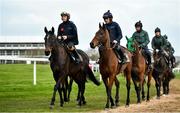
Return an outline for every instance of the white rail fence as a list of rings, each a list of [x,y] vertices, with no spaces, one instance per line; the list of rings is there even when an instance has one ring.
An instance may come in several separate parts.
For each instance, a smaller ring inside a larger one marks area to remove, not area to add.
[[[26,61],[27,64],[31,64],[32,61],[34,65],[33,66],[33,85],[36,85],[37,84],[37,80],[36,77],[37,79],[36,70],[37,72],[36,66],[36,62],[40,61],[43,62],[48,62],[50,61],[46,58],[25,58],[13,56],[0,56],[0,60],[5,60],[20,61]],[[96,64],[95,61],[90,61],[90,66],[93,72],[99,72],[99,65]],[[100,76],[100,80],[101,82],[101,78]]]

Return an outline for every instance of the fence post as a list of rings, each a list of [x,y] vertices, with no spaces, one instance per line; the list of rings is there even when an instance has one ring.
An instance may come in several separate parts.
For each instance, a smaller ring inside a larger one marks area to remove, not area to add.
[[[36,61],[34,61],[34,62],[33,75],[33,85],[36,85]]]

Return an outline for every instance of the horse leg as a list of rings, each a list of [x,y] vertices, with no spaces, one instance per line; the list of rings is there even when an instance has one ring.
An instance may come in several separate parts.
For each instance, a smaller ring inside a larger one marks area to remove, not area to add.
[[[72,88],[73,80],[74,79],[70,78],[70,82],[68,86],[68,103],[70,100],[70,95]]]
[[[150,92],[151,80],[152,77],[150,73],[148,76],[147,89],[148,87],[147,92],[147,101],[149,101],[150,97],[150,93],[149,95]]]
[[[166,93],[166,80],[163,80],[163,95],[167,94]]]
[[[83,105],[87,104],[86,103],[84,95],[85,89],[85,81],[82,86],[82,93],[81,91],[82,95],[81,96]]]
[[[116,75],[110,75],[109,80],[108,89],[108,93],[111,104],[111,108],[113,108],[115,106],[114,101],[112,97],[112,94],[111,94],[113,83],[115,79]]]
[[[142,97],[143,102],[145,99],[145,95],[144,86],[145,80],[144,78],[142,85],[142,92],[141,90]]]
[[[102,77],[105,87],[106,88],[107,100],[105,108],[109,108],[109,102],[110,98],[109,100],[108,89],[108,78],[106,78]]]
[[[139,88],[136,81],[134,79],[133,81],[136,93],[137,99],[137,103],[140,103],[140,93],[139,95],[140,91],[139,93]]]
[[[63,89],[63,88],[60,87],[62,86],[58,87],[58,90],[60,98],[60,106],[63,107],[64,102],[62,93]]]
[[[167,96],[169,93],[169,83],[170,81],[168,79],[167,84]]]
[[[115,79],[116,90],[115,103],[116,106],[119,106],[119,88],[120,84],[116,76]]]
[[[160,99],[160,79],[158,77],[156,80],[156,87],[157,95],[157,99]]]
[[[130,101],[130,87],[131,81],[130,83],[131,79],[131,71],[130,69],[127,73],[126,71],[126,82],[127,94],[126,105],[128,108]]]
[[[81,106],[82,104],[82,90],[83,86],[82,83],[78,83],[78,90],[79,88],[78,93],[79,98],[78,96],[79,99],[78,100],[78,105]]]
[[[68,86],[68,75],[65,79],[65,83],[63,84],[63,88],[64,100],[66,102],[68,102],[67,94]]]
[[[51,110],[54,106],[55,99],[56,93],[58,89],[60,86],[60,80],[61,79],[57,80],[56,84],[54,85],[54,89],[53,94],[50,105],[50,108]]]

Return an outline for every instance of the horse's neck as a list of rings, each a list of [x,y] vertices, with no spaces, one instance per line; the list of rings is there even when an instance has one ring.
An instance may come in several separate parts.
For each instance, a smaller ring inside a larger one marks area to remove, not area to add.
[[[143,56],[140,50],[138,49],[140,48],[136,48],[135,53],[133,57],[134,61],[134,64],[139,64],[140,60],[142,60]]]
[[[110,60],[112,60],[112,57],[116,57],[114,52],[112,48],[103,48],[103,49],[99,51],[100,55],[100,59],[102,59],[105,64],[106,60],[108,62]]]
[[[105,31],[106,35],[104,38],[106,39],[106,41],[103,45],[107,48],[110,48],[110,38],[108,30]]]

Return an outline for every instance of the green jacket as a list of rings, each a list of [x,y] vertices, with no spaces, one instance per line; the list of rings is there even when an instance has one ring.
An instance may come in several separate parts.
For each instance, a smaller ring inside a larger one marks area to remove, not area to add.
[[[159,49],[157,50],[165,49],[165,48],[167,45],[166,39],[162,36],[159,37],[155,36],[154,36],[151,43],[153,49]]]
[[[165,49],[169,51],[170,51],[171,54],[174,54],[175,51],[171,44],[168,40],[166,40],[166,44]]]
[[[150,41],[149,42],[149,37],[147,32],[143,30],[139,33],[137,32],[135,32],[133,33],[132,38],[134,38],[142,48],[146,48]]]

